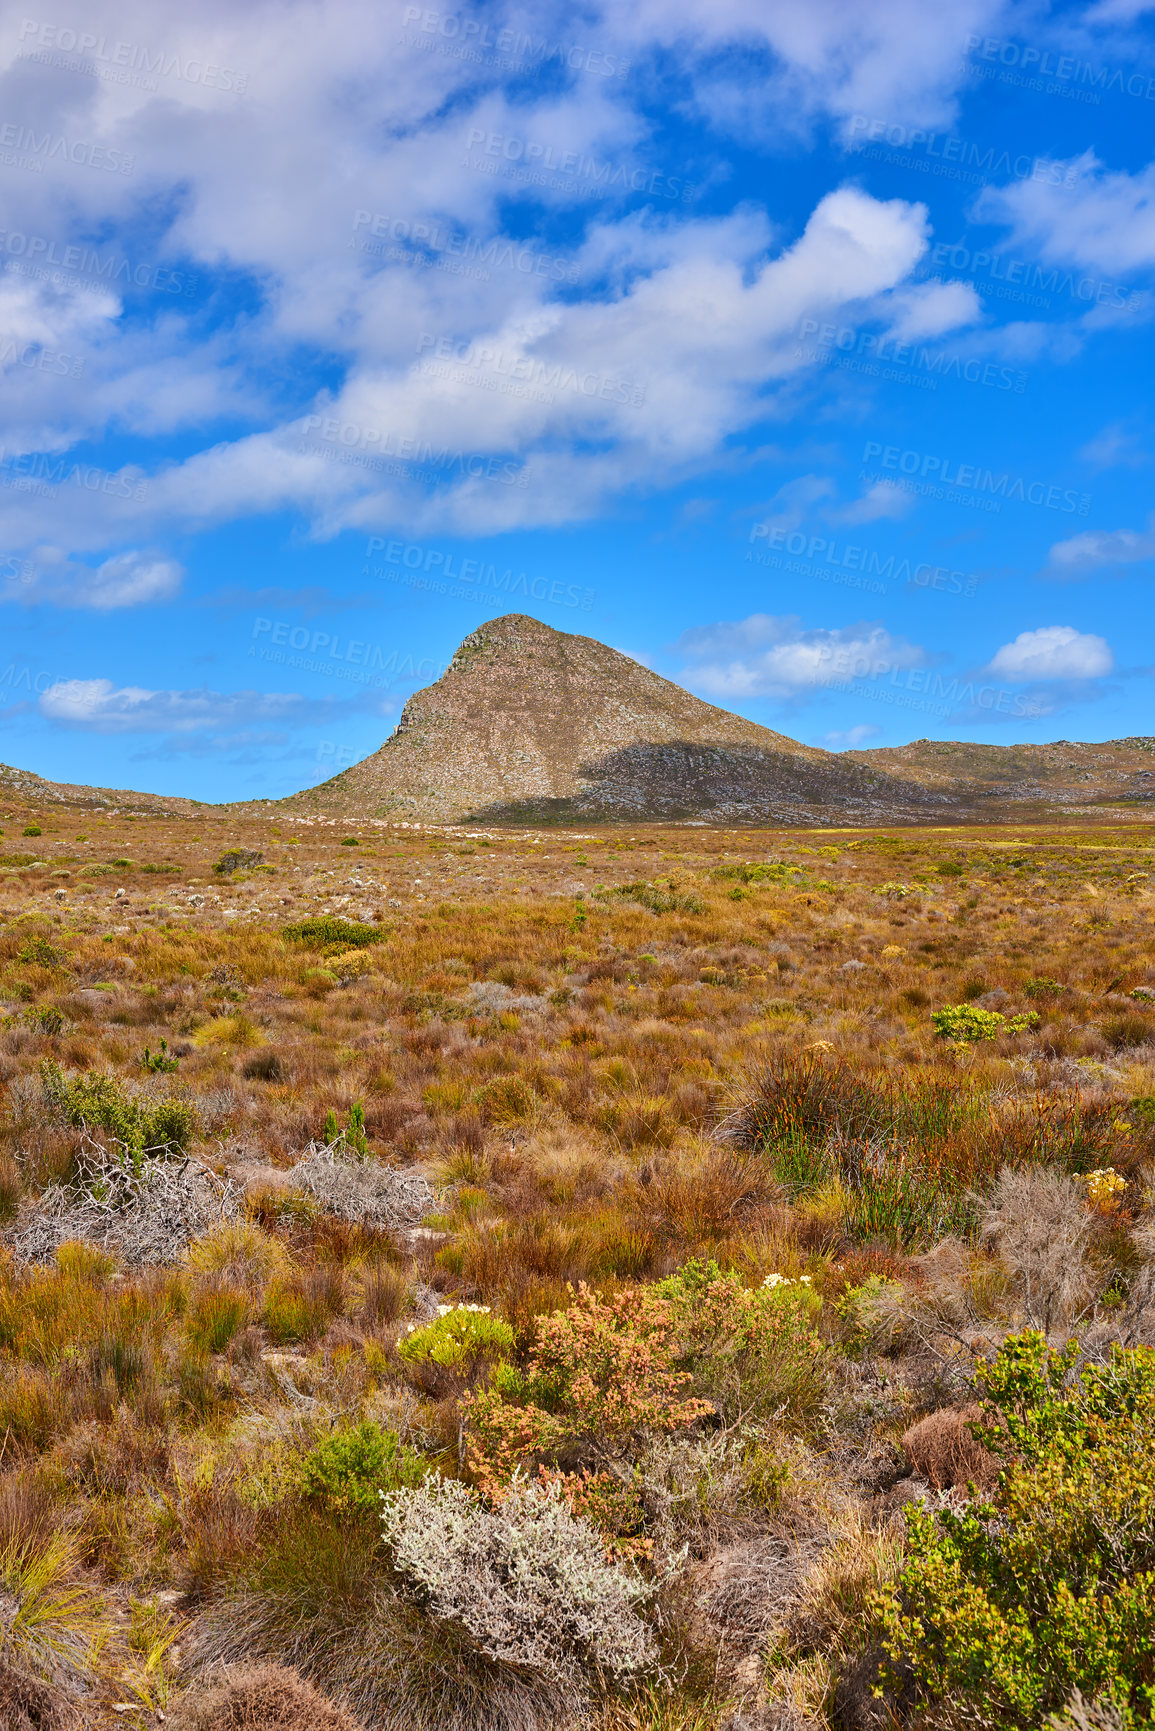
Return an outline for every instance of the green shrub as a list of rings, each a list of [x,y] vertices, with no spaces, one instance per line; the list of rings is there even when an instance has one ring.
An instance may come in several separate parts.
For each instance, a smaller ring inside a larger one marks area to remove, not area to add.
[[[317,1498],[332,1510],[353,1509],[378,1514],[380,1493],[422,1485],[431,1469],[418,1452],[403,1445],[396,1433],[367,1418],[357,1425],[334,1431],[311,1450],[302,1464],[302,1483],[306,1496]]]
[[[340,1126],[336,1111],[330,1107],[326,1117],[323,1133],[324,1144],[328,1147],[342,1138],[346,1147],[360,1159],[366,1159],[369,1153],[363,1106],[361,1102],[355,1102],[350,1111],[348,1124],[344,1129]]]
[[[168,1055],[167,1040],[162,1037],[158,1051],[153,1052],[146,1045],[141,1060],[142,1068],[152,1073],[167,1073],[177,1071],[179,1060]]]
[[[908,1509],[908,1559],[897,1583],[877,1600],[894,1683],[898,1667],[907,1668],[927,1704],[948,1703],[958,1722],[1036,1728],[1078,1688],[1089,1696],[1111,1692],[1148,1724],[1155,1709],[1155,1480],[1155,1350],[1117,1351],[1109,1363],[1089,1365],[1076,1375],[1077,1342],[1055,1352],[1036,1331],[1008,1338],[995,1362],[978,1367],[986,1422],[970,1428],[1005,1463],[989,1502],[971,1502],[963,1511]]]
[[[68,1078],[57,1064],[47,1061],[41,1067],[42,1084],[46,1098],[64,1120],[72,1125],[106,1129],[134,1157],[145,1152],[166,1154],[185,1153],[196,1131],[195,1113],[188,1102],[170,1099],[152,1103],[127,1095],[114,1077],[90,1071]]]
[[[699,896],[693,893],[677,893],[672,884],[651,883],[639,881],[615,887],[610,893],[619,899],[633,902],[656,914],[664,914],[674,912],[699,913],[704,912],[704,904]]]
[[[41,826],[34,824],[29,824],[23,828],[21,833],[25,836],[36,837],[42,834]]]
[[[54,947],[47,938],[41,936],[29,940],[19,949],[16,959],[20,962],[52,969],[62,967],[65,963],[65,958],[62,952]]]
[[[319,948],[335,946],[333,954],[349,948],[365,947],[382,941],[385,934],[372,924],[347,920],[337,916],[325,915],[306,919],[286,926],[282,929],[285,937]]]
[[[715,868],[710,874],[712,878],[721,881],[736,880],[742,884],[777,883],[789,883],[803,876],[804,868],[777,861],[762,862],[747,862],[737,865],[728,865]]]
[[[1029,998],[1043,998],[1058,995],[1065,989],[1060,983],[1048,977],[1035,977],[1027,980],[1024,987],[1024,991]]]
[[[820,1411],[827,1387],[826,1354],[814,1329],[822,1305],[807,1276],[796,1280],[773,1273],[756,1289],[747,1289],[737,1273],[723,1270],[712,1260],[694,1259],[650,1289],[658,1300],[668,1306],[672,1327],[673,1363],[690,1373],[692,1392],[709,1400],[727,1421],[770,1419],[804,1428]]]
[[[931,1016],[938,1036],[959,1044],[967,1044],[994,1039],[1004,1032],[1017,1033],[1036,1027],[1040,1019],[1037,1012],[1032,1011],[1007,1019],[998,1012],[983,1009],[973,1004],[966,1003],[934,1011]]]
[[[427,1360],[448,1369],[464,1370],[489,1357],[499,1358],[513,1351],[514,1333],[509,1324],[491,1315],[488,1307],[467,1305],[440,1306],[438,1318],[423,1326],[413,1325],[398,1340],[398,1353],[408,1362],[414,1364]]]

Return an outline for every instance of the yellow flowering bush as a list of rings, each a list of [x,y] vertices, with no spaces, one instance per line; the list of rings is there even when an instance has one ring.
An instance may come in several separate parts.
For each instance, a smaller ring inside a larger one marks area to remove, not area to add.
[[[1105,1212],[1110,1212],[1117,1208],[1126,1187],[1126,1179],[1111,1167],[1096,1169],[1084,1176],[1082,1181],[1086,1188],[1088,1201],[1095,1207]]]

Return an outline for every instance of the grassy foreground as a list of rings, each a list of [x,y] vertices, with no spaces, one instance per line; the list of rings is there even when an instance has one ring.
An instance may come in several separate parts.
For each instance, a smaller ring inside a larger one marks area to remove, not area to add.
[[[5,806],[0,831],[0,1722],[23,1725],[435,1731],[756,1731],[939,1725],[1118,1727],[1152,1722],[1155,1692],[1155,869],[1145,828],[776,832],[685,827],[509,833],[204,814],[192,820]]]

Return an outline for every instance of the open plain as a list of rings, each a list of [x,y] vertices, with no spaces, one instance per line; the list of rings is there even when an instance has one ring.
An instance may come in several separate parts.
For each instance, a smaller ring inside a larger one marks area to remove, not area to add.
[[[9,787],[3,815],[0,951],[3,1262],[0,1271],[0,1543],[13,1610],[0,1680],[12,1725],[536,1727],[589,1724],[615,1731],[954,1723],[960,1690],[1002,1724],[1037,1724],[1078,1686],[1150,1688],[1151,1656],[1109,1657],[1118,1628],[1149,1615],[1136,1558],[1150,1542],[1153,1409],[1149,1356],[1125,1351],[1153,1337],[1152,1164],[1155,1136],[1155,866],[1144,825],[899,830],[476,829],[131,802],[94,809],[21,797]],[[1098,1534],[1068,1456],[998,1455],[998,1427],[1027,1426],[1038,1391],[1081,1373],[1131,1411],[1127,1460],[1099,1463],[1101,1499],[1131,1498],[1127,1540]],[[964,1513],[1010,1462],[1001,1491],[1021,1529],[1016,1593],[1005,1594]],[[1040,1562],[1068,1546],[1071,1579],[1094,1582],[1074,1651]],[[1024,1642],[1017,1609],[1033,1597],[1054,1638],[979,1677],[968,1642]],[[929,1511],[964,1511],[955,1553],[936,1554]],[[1025,1492],[1049,1473],[1046,1509]]]

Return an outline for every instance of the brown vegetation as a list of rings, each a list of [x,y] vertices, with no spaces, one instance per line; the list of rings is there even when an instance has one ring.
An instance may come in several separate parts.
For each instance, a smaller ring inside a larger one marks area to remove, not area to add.
[[[360,824],[353,850],[343,828],[262,816],[102,814],[12,801],[7,833],[38,816],[43,850],[0,881],[0,1217],[0,1605],[51,1602],[51,1634],[5,1650],[11,1723],[52,1726],[74,1707],[90,1724],[244,1726],[242,1676],[213,1666],[288,1660],[301,1675],[282,1689],[313,1723],[388,1729],[597,1724],[618,1731],[717,1731],[724,1723],[836,1725],[849,1698],[869,1702],[871,1599],[900,1566],[906,1471],[959,1499],[990,1482],[991,1459],[971,1435],[977,1361],[1027,1325],[1099,1357],[1155,1338],[1155,942],[1143,831],[747,832],[673,827],[527,833]],[[475,1490],[518,1446],[527,1471],[550,1473],[638,1580],[656,1657],[648,1677],[559,1684],[504,1658],[409,1578],[384,1546],[374,1499],[434,1473]],[[645,1367],[624,1417],[614,1378],[594,1384],[605,1407],[559,1407],[520,1444],[525,1382],[619,1305],[642,1332],[614,1335],[612,1363]],[[943,1038],[930,1013],[961,1004],[998,1012],[988,1038]],[[209,1219],[169,1206],[196,1173],[228,1202]],[[211,867],[229,849],[263,858],[215,878]],[[776,1293],[794,1307],[791,1331],[771,1327]],[[461,1338],[437,1336],[439,1306],[453,1310]],[[762,1317],[760,1345],[734,1317]]]

